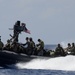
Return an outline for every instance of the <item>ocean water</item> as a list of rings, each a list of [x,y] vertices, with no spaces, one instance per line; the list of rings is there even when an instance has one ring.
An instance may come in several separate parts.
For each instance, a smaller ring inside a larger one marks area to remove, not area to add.
[[[75,75],[75,56],[70,55],[68,56],[63,57],[49,58],[43,58],[45,57],[41,58],[40,57],[37,59],[33,59],[33,60],[26,63],[25,62],[21,62],[11,65],[6,65],[10,67],[8,68],[3,68],[1,67],[0,71],[0,75]],[[50,46],[52,45],[49,46],[48,44],[45,48],[49,49],[53,49],[56,48],[56,45],[52,46],[54,45]]]
[[[56,50],[54,49],[58,46],[55,44],[50,44],[52,45],[47,44],[47,46],[46,44],[44,48],[50,50]]]
[[[33,69],[35,70],[29,69],[23,69],[19,70],[15,69],[1,69],[0,71],[0,75],[75,75],[75,72],[73,71],[64,71],[58,70],[60,71],[56,70],[37,70]]]

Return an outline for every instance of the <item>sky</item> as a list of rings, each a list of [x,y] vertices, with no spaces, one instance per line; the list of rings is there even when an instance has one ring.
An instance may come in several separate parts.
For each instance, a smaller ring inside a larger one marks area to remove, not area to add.
[[[13,26],[18,19],[19,21],[20,19],[21,23],[26,23],[26,27],[31,31],[31,34],[29,34],[22,32],[19,36],[19,42],[25,43],[23,42],[25,42],[25,38],[28,37],[32,37],[35,43],[39,43],[37,41],[39,38],[43,40],[45,44],[55,44],[67,41],[69,41],[67,42],[71,41],[75,42],[75,31],[74,33],[75,29],[75,0],[0,0],[0,35],[2,36],[1,38],[4,43],[6,43],[7,40],[11,38],[9,35],[10,34],[14,35],[13,34],[13,30],[9,30],[9,28],[13,28]]]

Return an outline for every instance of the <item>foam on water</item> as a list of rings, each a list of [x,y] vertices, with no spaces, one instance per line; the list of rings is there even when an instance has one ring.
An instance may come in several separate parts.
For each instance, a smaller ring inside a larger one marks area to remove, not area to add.
[[[64,70],[71,71],[75,71],[75,56],[69,55],[70,56],[62,57],[53,58],[45,59],[39,59],[41,58],[35,59],[27,63],[17,63],[16,66],[20,69],[26,69],[24,68],[31,69],[41,69],[54,70]]]

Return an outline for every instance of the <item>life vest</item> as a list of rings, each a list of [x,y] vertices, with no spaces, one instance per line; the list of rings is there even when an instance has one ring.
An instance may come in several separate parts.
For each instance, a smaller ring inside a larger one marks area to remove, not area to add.
[[[33,48],[35,47],[35,44],[32,40],[30,43],[30,47]]]
[[[44,49],[44,42],[42,41],[39,43],[40,49]]]

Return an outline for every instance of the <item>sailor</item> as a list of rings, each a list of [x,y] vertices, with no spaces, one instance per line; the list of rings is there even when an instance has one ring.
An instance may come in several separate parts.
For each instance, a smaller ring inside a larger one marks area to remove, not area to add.
[[[37,46],[38,50],[38,55],[43,55],[44,46],[44,42],[40,39],[38,39],[39,44],[38,42]]]
[[[30,38],[26,37],[26,43],[25,44],[21,44],[27,47],[29,46],[29,39]]]
[[[1,51],[4,45],[2,41],[1,40],[1,35],[0,38],[0,49]]]
[[[69,54],[71,53],[71,44],[69,43],[68,42],[67,47],[65,50],[66,53]]]
[[[75,43],[72,43],[71,52],[71,54],[75,55]]]
[[[19,33],[24,32],[29,33],[30,35],[30,31],[26,28],[26,24],[24,23],[20,23],[20,21],[17,21],[14,26],[14,33],[13,38],[14,36],[14,41],[18,42]]]
[[[13,34],[14,32],[13,36],[15,40],[14,41],[18,42],[19,33],[21,32],[20,29],[20,21],[17,21],[14,26],[14,29]]]
[[[24,53],[28,54],[28,49],[29,51],[30,45],[29,39],[30,38],[26,37],[26,43],[21,45],[25,46],[24,51]]]
[[[35,48],[35,44],[32,38],[29,38],[29,44],[30,54],[33,54]]]
[[[55,56],[61,56],[65,55],[64,49],[62,48],[60,44],[58,44],[55,50]]]

